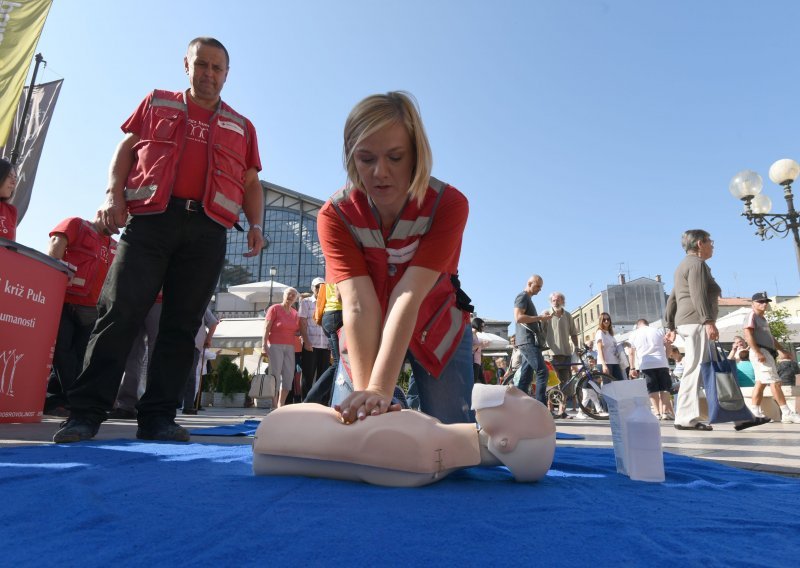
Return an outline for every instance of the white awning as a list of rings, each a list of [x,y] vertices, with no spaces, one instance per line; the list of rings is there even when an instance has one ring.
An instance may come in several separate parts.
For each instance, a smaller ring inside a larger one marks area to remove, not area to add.
[[[261,348],[262,344],[264,329],[264,318],[259,317],[257,318],[233,318],[221,320],[216,329],[212,341],[212,348]]]

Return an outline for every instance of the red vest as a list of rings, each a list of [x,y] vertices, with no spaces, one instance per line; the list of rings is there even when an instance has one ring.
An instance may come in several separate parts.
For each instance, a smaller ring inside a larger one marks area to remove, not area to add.
[[[174,92],[154,90],[140,136],[140,140],[134,147],[136,157],[126,182],[125,197],[131,214],[150,214],[163,212],[167,207],[185,143],[188,120],[188,110],[184,92]],[[203,204],[206,213],[210,218],[228,228],[232,227],[237,220],[243,199],[249,136],[246,120],[225,103],[221,101],[211,119],[208,137],[209,161],[204,191]]]
[[[98,233],[91,222],[83,220],[77,239],[73,242],[68,243],[63,259],[75,272],[66,291],[65,303],[72,303],[82,305],[96,305],[104,281],[116,251],[117,243],[109,237]]]
[[[372,281],[385,316],[390,295],[412,260],[420,240],[429,230],[442,195],[453,188],[432,177],[421,206],[416,199],[410,199],[405,205],[388,238],[384,240],[378,219],[378,213],[374,212],[365,193],[356,189],[343,189],[332,197],[332,205],[364,253]],[[448,274],[443,272],[421,305],[409,347],[413,355],[431,375],[438,377],[456,350],[469,320],[469,315],[457,307],[455,289]]]

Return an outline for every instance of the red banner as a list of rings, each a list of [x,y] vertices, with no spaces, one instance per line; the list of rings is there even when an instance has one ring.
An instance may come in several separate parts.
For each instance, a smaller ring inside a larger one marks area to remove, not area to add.
[[[4,239],[0,239],[0,422],[37,422],[41,421],[47,382],[51,367],[56,338],[68,277],[64,268],[51,258],[36,251]]]

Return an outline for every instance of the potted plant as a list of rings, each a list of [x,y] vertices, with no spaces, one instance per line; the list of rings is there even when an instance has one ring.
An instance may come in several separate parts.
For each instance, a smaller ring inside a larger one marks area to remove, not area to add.
[[[232,407],[243,408],[245,404],[246,393],[248,392],[250,384],[249,375],[246,370],[243,372],[227,357],[222,357],[218,364],[216,371],[217,377],[214,398],[214,406],[219,407]]]

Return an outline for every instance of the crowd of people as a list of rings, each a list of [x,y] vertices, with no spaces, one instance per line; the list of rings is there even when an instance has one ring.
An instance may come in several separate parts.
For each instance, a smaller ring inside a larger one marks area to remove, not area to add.
[[[550,295],[551,308],[539,315],[531,299],[542,290],[543,278],[532,274],[523,291],[514,299],[514,317],[517,332],[511,338],[512,353],[508,362],[496,363],[498,382],[508,382],[513,376],[515,385],[546,404],[549,367],[557,374],[561,390],[575,409],[576,397],[585,407],[596,396],[591,388],[576,392],[570,376],[578,370],[579,357],[585,355],[588,367],[618,380],[644,378],[653,413],[661,420],[674,420],[675,429],[709,431],[713,430],[701,401],[703,385],[701,378],[701,363],[725,356],[740,363],[742,375],[752,370],[754,388],[750,402],[751,419],[735,421],[734,429],[741,430],[769,422],[762,409],[763,394],[768,385],[775,402],[780,406],[782,423],[800,423],[800,416],[789,407],[781,385],[794,385],[799,369],[795,355],[776,341],[770,332],[765,313],[770,300],[765,291],[753,294],[751,308],[743,323],[745,338],[736,336],[729,354],[725,354],[718,342],[719,333],[716,327],[720,289],[712,277],[706,261],[713,255],[714,244],[706,230],[689,230],[682,235],[682,245],[687,255],[675,271],[674,288],[666,303],[665,329],[651,327],[646,319],[641,317],[625,342],[616,340],[611,314],[604,312],[599,315],[599,325],[594,337],[587,335],[580,346],[572,315],[563,308],[566,299],[557,291]],[[682,338],[683,352],[674,344],[678,335]],[[565,411],[556,414],[556,418],[572,418]],[[605,413],[598,400],[594,404],[600,415]],[[588,418],[578,409],[573,418]]]

